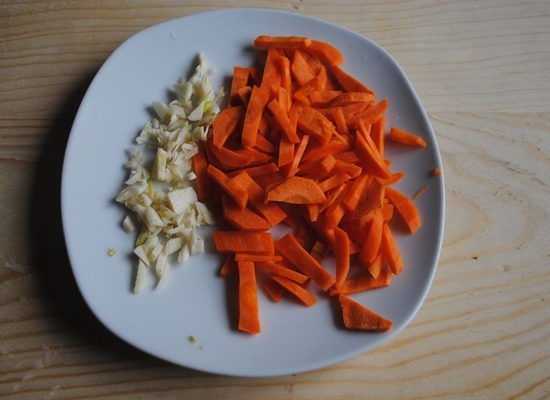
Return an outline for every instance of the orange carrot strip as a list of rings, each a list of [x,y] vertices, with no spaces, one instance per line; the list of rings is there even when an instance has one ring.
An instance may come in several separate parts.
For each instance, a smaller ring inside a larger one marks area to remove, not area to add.
[[[331,295],[340,294],[349,295],[380,288],[387,287],[391,284],[391,273],[388,271],[382,271],[376,279],[372,276],[366,275],[346,280],[340,288],[335,290],[331,291]]]
[[[404,268],[404,262],[394,237],[387,223],[384,223],[383,231],[382,236],[382,247],[384,255],[388,262],[391,272],[396,275],[400,274]]]
[[[268,221],[252,211],[247,207],[241,209],[232,199],[227,196],[222,196],[222,208],[224,220],[232,226],[240,231],[265,231],[273,226]]]
[[[238,266],[232,254],[227,256],[226,256],[225,260],[220,271],[220,276],[225,277],[230,275],[238,271]]]
[[[308,93],[308,97],[310,101],[311,106],[326,106],[333,100],[343,93],[345,93],[339,90],[330,91],[328,90],[313,90]]]
[[[306,47],[311,44],[311,39],[306,37],[288,36],[275,36],[261,35],[256,37],[253,44],[254,48],[261,48],[265,49],[269,48],[288,49],[293,49],[297,48]]]
[[[248,192],[244,189],[235,184],[233,180],[222,171],[213,165],[211,163],[207,168],[207,172],[211,179],[230,197],[235,201],[240,209],[245,209],[248,199]]]
[[[416,193],[412,199],[413,202],[417,200],[420,197],[428,190],[429,190],[429,185],[425,185],[419,189],[417,193]]]
[[[299,116],[298,123],[298,127],[317,141],[323,146],[327,144],[335,130],[336,132],[334,125],[322,114],[317,110],[311,107],[306,107]]]
[[[340,172],[342,172],[346,174],[352,178],[355,178],[359,176],[362,172],[362,168],[359,166],[355,164],[343,161],[337,158],[334,167],[334,169]]]
[[[281,299],[285,290],[280,284],[273,280],[267,280],[264,285],[264,288],[269,295],[275,302],[279,302]]]
[[[272,47],[267,50],[267,57],[264,66],[260,87],[263,90],[270,93],[270,97],[278,96],[278,90],[281,84],[281,78],[279,64],[278,60],[280,56],[278,51]]]
[[[207,173],[208,163],[205,150],[203,146],[198,146],[198,152],[193,157],[193,163],[194,171],[197,177],[196,179],[197,195],[199,202],[206,202],[210,200],[212,195],[212,183]]]
[[[288,215],[275,203],[264,203],[265,193],[261,186],[245,172],[241,171],[232,178],[236,182],[248,192],[248,206],[270,223],[271,226],[274,226],[285,219]]]
[[[273,99],[268,105],[267,107],[272,113],[276,121],[279,125],[288,140],[293,143],[298,143],[300,140],[296,132],[296,126],[293,126],[290,120],[287,112],[280,104],[276,99]]]
[[[387,99],[384,99],[379,102],[371,106],[367,107],[361,112],[350,117],[347,120],[348,127],[356,127],[359,121],[362,120],[366,126],[372,124],[381,118],[384,114],[389,104]]]
[[[244,106],[234,106],[225,109],[221,112],[218,115],[213,121],[211,128],[212,129],[213,143],[218,148],[222,147],[235,130],[244,111]]]
[[[384,217],[384,221],[386,221],[387,222],[391,220],[393,216],[393,212],[394,208],[393,204],[389,203],[388,204],[384,204],[380,209],[380,211]]]
[[[322,176],[330,172],[333,168],[336,162],[336,158],[330,154],[324,158],[320,160],[316,160],[303,162],[300,163],[299,168],[300,172],[304,175],[311,174],[315,176]],[[303,155],[301,160],[303,160]]]
[[[260,254],[244,253],[239,252],[235,254],[234,258],[236,262],[241,262],[243,261],[259,263],[264,262],[280,262],[282,259],[282,257],[278,255],[264,255]]]
[[[397,171],[399,172],[393,173],[391,177],[386,179],[379,179],[379,180],[383,185],[387,186],[393,184],[397,182],[403,178],[405,174],[401,171]]]
[[[258,134],[256,138],[256,140],[255,149],[256,149],[269,154],[271,153],[275,153],[277,151],[277,147],[263,135],[262,134]]]
[[[292,162],[289,166],[289,170],[286,176],[294,176],[298,172],[300,163],[303,155],[309,142],[310,135],[303,135],[296,149],[295,148],[294,158]]]
[[[350,176],[342,172],[338,172],[331,175],[326,179],[318,183],[319,188],[324,192],[328,192],[328,191],[340,186],[349,180]]]
[[[412,200],[398,191],[388,186],[385,191],[385,195],[395,207],[395,209],[400,216],[403,220],[411,233],[416,232],[420,228],[421,224],[421,219],[418,211]]]
[[[315,74],[300,52],[295,52],[294,57],[291,63],[291,71],[292,75],[299,85],[300,86],[304,85],[311,80],[315,78]]]
[[[279,143],[278,160],[278,167],[280,168],[286,165],[291,164],[294,159],[295,151],[295,144],[291,141],[285,136],[282,136]]]
[[[334,65],[331,67],[331,71],[334,75],[339,84],[348,92],[358,92],[373,93],[371,89],[366,86],[355,78],[350,75],[346,72],[338,65]]]
[[[311,293],[293,281],[287,278],[274,274],[270,274],[270,278],[277,282],[282,286],[297,299],[303,304],[308,307],[313,306],[317,302],[317,298]]]
[[[350,150],[350,145],[335,138],[328,141],[330,142],[323,145],[319,144],[318,142],[310,143],[310,145],[304,154],[303,159],[304,162],[308,161],[312,161],[321,160],[329,156],[333,156],[335,154]]]
[[[248,82],[250,74],[250,69],[242,67],[235,66],[233,70],[233,76],[230,91],[229,102],[231,106],[237,103],[240,97],[238,91],[244,87],[248,86]]]
[[[249,167],[240,169],[240,172],[244,172],[246,173],[251,177],[277,172],[279,169],[275,163],[271,162],[270,163],[259,165],[253,167]]]
[[[352,104],[361,103],[363,109],[370,105],[374,104],[376,97],[375,93],[361,92],[342,92],[339,96],[335,98],[330,102],[329,107],[342,107],[347,106]]]
[[[353,182],[352,186],[345,199],[344,198],[344,203],[349,211],[354,211],[356,210],[363,195],[370,181],[370,176],[366,173],[365,173],[358,176]]]
[[[316,40],[311,40],[311,43],[304,50],[314,55],[323,61],[331,65],[338,65],[344,63],[344,58],[341,52],[337,48],[333,46],[328,43]]]
[[[380,251],[382,240],[382,234],[384,223],[384,218],[383,213],[377,212],[374,216],[370,224],[367,236],[365,242],[361,245],[363,246],[358,256],[358,260],[361,264],[366,265],[369,263],[372,263]]]
[[[327,198],[316,182],[310,179],[297,176],[293,176],[272,187],[267,190],[266,201],[273,201],[296,204],[302,204],[321,203]]]
[[[290,110],[291,105],[292,101],[293,91],[292,78],[290,69],[291,67],[291,63],[289,59],[284,56],[280,56],[278,62],[279,60],[279,66],[281,78],[281,86],[280,93],[282,88],[286,96],[286,103],[280,102],[283,106],[284,103],[286,106],[286,111]]]
[[[286,267],[282,265],[271,262],[257,262],[256,265],[257,267],[276,274],[287,278],[295,282],[302,284],[306,282],[309,278],[305,275],[301,273]]]
[[[379,277],[383,270],[385,266],[385,262],[384,253],[381,248],[378,254],[372,262],[367,265],[367,268],[370,273],[375,279]],[[391,277],[391,273],[387,273],[387,277]],[[389,286],[389,282],[388,280],[388,284]]]
[[[334,228],[335,245],[334,252],[335,250],[336,266],[336,279],[335,286],[338,290],[341,288],[348,275],[350,268],[350,241],[347,233],[339,227]]]
[[[393,324],[392,322],[375,313],[359,303],[351,299],[344,294],[339,295],[339,300],[342,312],[344,325],[348,329],[353,330],[372,331],[381,332],[390,330]]]
[[[238,262],[239,286],[239,314],[238,329],[250,333],[260,333],[261,331],[257,293],[255,270],[254,263],[250,262]]]
[[[217,251],[221,253],[243,253],[264,254],[269,255],[274,254],[274,243],[271,233],[265,232],[249,232],[227,231],[214,231],[212,234]]]
[[[384,149],[385,136],[384,132],[385,128],[385,121],[386,119],[384,115],[372,124],[371,131],[370,135],[379,153],[383,158],[385,147]]]
[[[424,148],[427,144],[423,138],[419,136],[399,128],[392,126],[390,129],[389,138],[393,141],[397,143]]]
[[[325,214],[326,222],[329,227],[336,227],[340,222],[344,216],[347,210],[345,206],[344,201],[351,188],[353,181],[347,181],[343,190],[334,201],[326,210]]]
[[[365,170],[372,172],[375,176],[383,178],[389,178],[392,176],[391,172],[381,156],[376,149],[371,148],[363,135],[359,134],[356,137],[355,150],[359,158],[362,165]]]
[[[328,290],[335,282],[335,278],[322,267],[298,242],[292,234],[286,234],[275,242],[275,246],[279,252],[283,254],[290,262],[314,282],[323,290]]]
[[[247,108],[245,116],[241,140],[243,145],[250,146],[254,146],[263,111],[269,99],[269,95],[268,92],[263,90],[256,86],[254,86]]]

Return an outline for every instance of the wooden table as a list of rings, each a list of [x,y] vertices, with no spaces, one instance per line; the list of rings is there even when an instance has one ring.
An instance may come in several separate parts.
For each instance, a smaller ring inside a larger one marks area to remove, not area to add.
[[[0,396],[13,399],[140,398],[214,399],[219,398],[319,399],[324,398],[550,398],[550,4],[544,0],[435,1],[344,1],[334,2],[286,1],[204,1],[187,4],[183,1],[27,1],[2,1],[0,13]],[[443,158],[446,182],[446,228],[439,268],[425,304],[410,325],[392,341],[375,350],[329,368],[293,376],[259,379],[244,379],[209,375],[165,363],[134,349],[107,331],[85,306],[74,281],[65,250],[60,220],[60,181],[64,150],[76,110],[93,76],[112,51],[127,38],[145,27],[180,16],[223,7],[270,7],[318,17],[355,30],[386,48],[406,71],[427,110],[437,136]]]

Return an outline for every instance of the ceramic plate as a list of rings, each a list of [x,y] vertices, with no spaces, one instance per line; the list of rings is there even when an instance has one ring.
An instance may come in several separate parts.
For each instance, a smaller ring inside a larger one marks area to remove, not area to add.
[[[197,14],[159,24],[136,34],[121,45],[105,62],[88,89],[74,122],[65,156],[62,185],[62,216],[67,248],[77,284],[90,308],[108,329],[135,347],[167,361],[198,370],[237,376],[276,376],[313,370],[340,362],[379,346],[395,336],[411,321],[425,298],[436,270],[442,238],[444,214],[444,186],[442,177],[429,174],[441,161],[435,137],[426,114],[407,77],[391,56],[380,47],[357,33],[324,21],[291,13],[253,9],[233,9]],[[112,200],[122,188],[127,172],[123,167],[127,154],[142,126],[151,118],[150,107],[152,100],[170,101],[172,84],[189,75],[199,52],[205,52],[211,66],[218,70],[211,80],[216,89],[227,83],[234,66],[247,66],[253,63],[252,41],[260,34],[306,36],[328,42],[340,49],[345,58],[344,69],[373,89],[380,98],[388,98],[387,124],[417,132],[429,143],[425,149],[404,151],[388,145],[387,155],[393,162],[391,170],[406,172],[406,177],[395,186],[411,198],[424,184],[431,187],[417,202],[424,226],[414,235],[395,234],[406,264],[404,272],[393,279],[391,287],[352,296],[358,301],[394,322],[392,330],[386,333],[360,333],[343,330],[332,300],[322,296],[316,305],[308,309],[287,298],[275,304],[260,290],[259,297],[263,333],[256,335],[244,334],[234,329],[235,294],[232,281],[217,276],[222,259],[213,249],[211,235],[203,231],[207,245],[206,254],[192,257],[188,263],[174,267],[166,286],[154,291],[154,279],[139,296],[132,293],[136,262],[132,252],[135,237],[124,233],[120,226],[126,211]],[[116,257],[108,257],[109,248],[116,248]],[[196,337],[196,344],[189,341],[190,336]]]

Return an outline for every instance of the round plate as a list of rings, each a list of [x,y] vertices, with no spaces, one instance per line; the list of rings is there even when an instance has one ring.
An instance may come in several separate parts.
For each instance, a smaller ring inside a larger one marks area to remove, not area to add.
[[[370,350],[393,338],[409,323],[422,304],[434,276],[441,247],[444,216],[444,177],[430,174],[441,162],[435,136],[423,107],[403,71],[387,52],[361,35],[324,21],[291,13],[254,9],[236,9],[202,13],[165,22],[138,33],[122,44],[106,61],[89,87],[75,119],[65,155],[62,184],[62,216],[67,248],[77,283],[87,304],[108,329],[135,347],[167,361],[198,370],[236,376],[274,376],[301,372],[328,366]],[[131,291],[137,262],[132,253],[135,237],[123,232],[120,225],[126,211],[114,201],[128,175],[123,166],[136,136],[149,119],[151,101],[172,101],[171,86],[193,70],[198,53],[203,51],[217,72],[211,79],[216,90],[228,82],[234,66],[250,66],[255,58],[251,46],[255,37],[260,35],[305,36],[328,42],[340,49],[346,60],[343,68],[375,91],[379,98],[388,98],[387,126],[394,125],[418,133],[429,143],[423,150],[388,145],[387,154],[393,171],[404,171],[407,175],[394,187],[411,197],[424,185],[431,188],[416,201],[424,226],[414,235],[395,233],[406,265],[404,272],[394,278],[390,287],[352,296],[355,300],[394,322],[393,328],[387,333],[352,332],[343,329],[333,300],[324,295],[315,306],[307,308],[286,297],[279,303],[272,302],[263,291],[258,292],[263,333],[252,336],[234,329],[235,293],[232,280],[220,278],[218,274],[222,259],[214,250],[209,232],[203,232],[207,245],[206,253],[193,257],[185,265],[175,265],[167,284],[159,290],[154,289],[154,281],[138,296]],[[108,257],[109,248],[117,249],[116,257]]]

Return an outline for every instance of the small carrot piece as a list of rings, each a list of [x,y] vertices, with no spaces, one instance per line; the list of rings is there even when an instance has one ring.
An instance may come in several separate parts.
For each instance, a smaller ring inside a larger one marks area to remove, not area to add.
[[[374,143],[380,155],[383,157],[385,148],[384,149],[385,139],[385,132],[384,134],[385,126],[385,120],[387,119],[383,116],[372,124],[371,131],[371,136]]]
[[[263,111],[269,99],[269,93],[261,89],[257,86],[253,86],[252,93],[247,108],[245,116],[241,140],[243,145],[250,146],[254,146],[256,141],[256,137],[259,127]]]
[[[442,173],[441,169],[439,167],[435,167],[432,173],[432,175],[437,176],[441,175]]]
[[[310,179],[297,176],[293,176],[277,184],[268,190],[266,196],[266,202],[272,201],[295,204],[304,204],[321,203],[327,198],[316,182]]]
[[[276,122],[278,123],[286,137],[289,142],[294,143],[298,143],[300,140],[296,132],[296,126],[293,126],[292,122],[291,122],[287,112],[280,104],[276,99],[274,99],[266,106],[272,113],[275,118]]]
[[[306,306],[310,307],[317,303],[317,298],[311,293],[293,281],[287,278],[272,273],[269,277],[278,283],[282,286],[297,299]]]
[[[414,146],[422,148],[426,147],[427,143],[423,138],[419,136],[399,128],[393,126],[390,128],[389,137],[394,142],[412,146]]]
[[[208,175],[207,170],[208,166],[208,162],[204,146],[198,146],[198,152],[193,157],[193,163],[194,171],[197,176],[196,183],[198,200],[204,203],[211,199],[212,193],[212,183]]]
[[[232,199],[225,195],[222,198],[223,219],[233,227],[241,231],[265,231],[273,226],[265,219],[248,208],[241,209]]]
[[[385,191],[385,195],[395,207],[395,209],[401,217],[405,223],[411,234],[415,232],[420,228],[421,224],[421,220],[420,215],[417,209],[412,200],[403,194],[391,187],[387,187]]]
[[[429,190],[429,185],[424,185],[419,189],[412,199],[413,203],[415,201],[422,196],[425,192]]]
[[[238,271],[238,266],[236,261],[232,254],[228,255],[227,255],[220,271],[220,276],[225,277],[230,275]]]
[[[372,172],[375,176],[382,178],[389,178],[392,176],[391,172],[386,164],[377,149],[371,147],[363,136],[359,134],[356,137],[355,150],[360,160],[363,167],[367,170]]]
[[[248,201],[248,192],[234,183],[234,181],[222,171],[216,167],[211,163],[207,168],[207,172],[211,179],[218,184],[219,187],[230,197],[236,202],[240,209],[244,209]]]
[[[334,228],[335,245],[334,252],[335,250],[336,266],[336,277],[335,288],[340,289],[346,279],[350,269],[350,243],[348,235],[344,230],[338,227]]]
[[[297,268],[306,275],[323,290],[328,290],[335,282],[335,278],[320,265],[298,242],[292,234],[286,234],[275,242],[276,249],[281,253]]]
[[[342,284],[340,288],[334,287],[329,294],[332,296],[339,294],[350,295],[370,290],[386,287],[390,286],[392,274],[388,271],[383,271],[376,277],[369,275],[365,275],[347,280]]]
[[[294,154],[294,158],[289,166],[288,173],[284,176],[294,176],[298,172],[300,163],[309,141],[310,135],[303,135],[295,150]]]
[[[311,80],[315,78],[316,75],[304,58],[301,53],[297,51],[291,63],[291,72],[294,78],[297,82],[300,87],[304,85]]]
[[[212,131],[213,145],[220,148],[224,145],[227,140],[234,132],[244,111],[244,107],[239,105],[240,106],[229,107],[220,112],[213,122],[211,127]]]
[[[358,176],[353,182],[352,186],[345,199],[344,198],[344,203],[349,211],[354,211],[356,210],[363,195],[370,181],[370,176],[365,173]]]
[[[306,51],[314,55],[323,61],[331,65],[339,65],[344,63],[344,58],[341,52],[337,48],[326,42],[316,40],[312,40],[305,50]]]
[[[400,274],[403,270],[404,266],[404,262],[394,237],[387,223],[384,223],[383,231],[382,236],[382,248],[384,255],[388,262],[390,269],[394,275]]]
[[[334,65],[331,67],[331,71],[334,75],[339,84],[348,92],[356,92],[373,93],[372,90],[346,72],[338,65]]]
[[[334,125],[321,113],[317,110],[311,107],[306,107],[300,115],[298,121],[298,127],[317,141],[323,146],[326,145],[335,131]]]
[[[248,86],[248,84],[250,73],[250,69],[242,67],[235,66],[233,70],[233,76],[230,91],[229,99],[230,105],[235,105],[240,97],[239,94],[239,90],[243,88]]]
[[[278,283],[274,280],[267,280],[264,285],[264,288],[269,295],[273,300],[273,301],[278,302],[280,301],[284,293],[285,289]]]
[[[212,234],[217,252],[223,253],[245,253],[270,255],[274,254],[274,243],[271,233],[265,232],[250,232],[228,231],[214,231]]]
[[[364,306],[345,295],[341,294],[339,296],[339,300],[342,312],[344,325],[347,329],[354,330],[371,331],[382,332],[390,330],[393,325],[391,321],[375,313]]]
[[[358,261],[363,264],[372,263],[380,251],[382,240],[382,233],[384,225],[384,217],[381,212],[377,212],[374,216],[370,224],[367,236],[362,248],[360,252],[358,257]]]
[[[257,293],[255,270],[254,263],[250,262],[238,262],[239,288],[239,314],[238,329],[250,333],[260,333],[261,331]]]
[[[282,257],[278,255],[266,255],[249,253],[245,253],[237,252],[234,257],[235,261],[240,262],[244,261],[257,263],[264,262],[280,262],[282,259]]]
[[[256,37],[253,44],[254,48],[261,48],[265,49],[269,48],[290,49],[300,48],[309,46],[311,43],[311,39],[306,37],[302,37],[292,36],[287,37],[275,36],[261,35]]]
[[[280,264],[277,264],[273,262],[257,262],[256,265],[257,267],[276,274],[287,278],[295,282],[302,284],[306,282],[309,278],[305,275]]]

